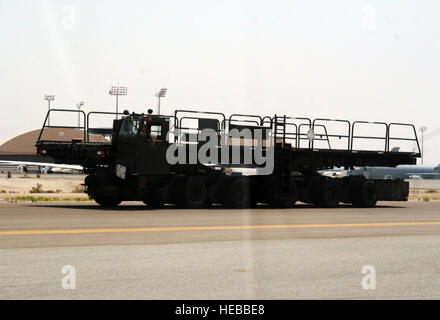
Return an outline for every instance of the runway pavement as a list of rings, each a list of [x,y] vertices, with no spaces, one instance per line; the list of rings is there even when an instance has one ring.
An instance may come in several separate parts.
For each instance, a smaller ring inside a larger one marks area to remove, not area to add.
[[[377,208],[362,209],[345,206],[334,209],[320,209],[302,205],[292,209],[278,209],[262,208],[250,210],[178,210],[171,207],[160,210],[152,210],[138,203],[125,205],[106,211],[95,204],[0,204],[0,299],[102,299],[284,299],[429,298],[440,299],[440,202],[382,202]],[[365,290],[362,285],[364,276],[372,276],[371,272],[361,273],[363,266],[375,267],[376,288]],[[73,266],[75,273],[75,289],[62,289],[63,277],[74,275],[69,267],[62,273],[64,266]]]

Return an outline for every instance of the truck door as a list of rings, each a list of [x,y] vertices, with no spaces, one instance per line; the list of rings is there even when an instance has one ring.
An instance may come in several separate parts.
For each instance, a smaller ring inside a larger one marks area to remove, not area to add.
[[[164,137],[162,132],[168,123],[169,119],[157,119],[141,117],[137,119],[130,116],[123,119],[121,125],[116,146],[116,150],[117,157],[115,166],[121,165],[127,168],[127,174],[158,175],[165,175],[169,173],[168,164],[166,160],[166,152],[168,145],[166,138],[166,133]]]
[[[166,157],[166,152],[169,144],[168,144],[166,135],[169,129],[169,119],[163,118],[156,118],[148,117],[142,121],[137,141],[137,148],[138,152],[137,156],[136,169],[139,174],[150,175],[167,175],[169,172],[169,166]]]

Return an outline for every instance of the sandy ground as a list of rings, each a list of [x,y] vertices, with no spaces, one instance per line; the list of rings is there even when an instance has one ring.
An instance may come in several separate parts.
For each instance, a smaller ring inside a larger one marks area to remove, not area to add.
[[[440,179],[409,179],[410,188],[409,201],[423,201],[440,200]]]
[[[81,191],[82,186],[81,185],[84,181],[84,175],[41,175],[38,179],[37,175],[15,175],[8,180],[5,175],[0,178],[0,201],[6,201],[16,199],[23,197],[45,198],[46,202],[50,198],[57,198],[60,200],[65,200],[69,199],[76,200],[85,200],[89,197]],[[37,193],[31,193],[32,188],[36,188],[38,184],[42,184],[40,188],[41,192]]]

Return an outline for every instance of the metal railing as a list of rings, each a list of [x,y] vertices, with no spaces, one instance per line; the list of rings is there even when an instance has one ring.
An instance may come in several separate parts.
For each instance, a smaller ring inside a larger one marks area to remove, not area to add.
[[[364,149],[354,149],[354,143],[358,140],[383,140],[383,147],[373,151],[385,152],[389,152],[390,141],[396,140],[407,141],[411,141],[417,144],[417,151],[420,155],[420,149],[415,128],[412,124],[376,122],[366,121],[355,121],[351,123],[349,120],[339,119],[317,118],[313,120],[306,117],[297,117],[279,116],[275,115],[274,117],[244,114],[233,114],[221,123],[219,132],[224,131],[226,132],[232,128],[249,128],[252,130],[260,128],[265,129],[269,128],[272,130],[271,135],[272,142],[285,144],[290,143],[295,149],[312,149],[316,148],[316,142],[321,141],[325,142],[327,146],[325,149],[332,149],[352,151],[368,151]],[[357,133],[358,127],[362,124],[381,126],[385,127],[385,132],[383,136],[379,135],[363,135]],[[409,138],[407,137],[393,136],[389,135],[390,129],[395,126],[407,126],[411,128],[414,136]],[[329,123],[343,124],[343,128],[339,125],[339,133],[329,129]],[[343,147],[333,145],[332,139],[347,141],[342,143]],[[191,129],[196,131],[200,129],[195,127],[189,128],[184,128],[180,125],[182,129]],[[308,141],[308,145],[304,147],[301,141]],[[212,112],[207,114],[221,114]],[[205,112],[196,112],[202,114]]]
[[[87,138],[87,124],[86,116],[85,112],[81,110],[69,109],[49,109],[47,113],[41,130],[37,140],[37,142],[41,141],[41,138],[45,129],[47,128],[68,129],[76,129],[83,130],[83,141],[85,142]],[[50,114],[56,112],[63,112],[78,113],[83,115],[83,126],[57,126],[46,124],[48,121]]]
[[[232,129],[248,128],[252,130],[259,129],[271,129],[271,135],[263,138],[270,139],[271,143],[289,143],[294,149],[315,149],[315,142],[322,141],[326,142],[328,149],[336,149],[332,146],[331,139],[346,139],[348,143],[341,149],[353,152],[358,151],[367,151],[363,149],[354,149],[355,140],[370,140],[383,141],[383,148],[374,151],[390,152],[390,142],[395,141],[403,141],[414,142],[418,148],[416,154],[420,154],[420,147],[417,136],[416,128],[412,124],[363,121],[357,121],[351,122],[347,120],[337,119],[317,118],[313,120],[307,117],[267,116],[240,114],[233,114],[228,118],[221,112],[182,110],[176,110],[172,116],[164,116],[150,115],[155,117],[165,117],[174,120],[170,130],[174,128],[186,131],[190,134],[198,135],[203,128],[200,128],[200,120],[209,120],[212,124],[207,123],[208,127],[212,127],[215,119],[216,123],[216,130],[218,134],[225,133]],[[86,115],[84,111],[72,109],[52,109],[47,112],[43,126],[37,139],[40,141],[46,128],[66,128],[83,130],[83,142],[90,142],[90,134],[113,134],[113,127],[99,128],[90,126],[91,117],[95,115],[124,115],[123,113],[92,111]],[[56,126],[47,124],[50,114],[57,112],[79,113],[82,117],[82,126]],[[384,127],[384,135],[357,134],[361,125]],[[407,127],[410,131],[410,138],[391,134],[391,130],[398,127]],[[329,129],[328,123],[342,124],[344,132],[335,132]],[[197,126],[187,126],[183,123],[188,120],[199,121]],[[304,148],[302,142],[308,140],[308,145]],[[171,141],[178,142],[177,136]],[[317,133],[317,129],[321,129],[321,133]],[[149,115],[142,115],[148,117]]]
[[[198,127],[188,126],[183,125],[184,120],[197,120],[197,121],[205,119],[206,120],[216,120],[218,125],[216,130],[219,134],[223,129],[226,122],[226,118],[224,114],[219,112],[203,111],[197,111],[191,110],[179,109],[174,112],[174,128],[179,130],[183,133],[187,135],[188,140],[192,140],[194,139],[189,139],[189,135],[196,135],[196,140],[202,129]],[[182,143],[181,138],[181,134],[179,137],[175,136],[173,141]],[[179,114],[183,114],[183,115],[179,117]]]
[[[124,114],[125,113],[107,112],[96,111],[92,111],[87,114],[86,122],[87,126],[87,142],[90,142],[90,134],[99,134],[104,136],[105,135],[111,135],[113,132],[113,126],[104,128],[100,127],[90,127],[90,116],[93,115],[110,115],[119,116],[119,115],[123,116]]]
[[[387,127],[387,138],[386,151],[389,152],[389,144],[391,140],[410,141],[416,142],[416,143],[419,155],[421,151],[419,143],[417,137],[417,133],[414,125],[412,124],[398,123],[389,123]],[[399,126],[408,127],[412,129],[414,136],[414,138],[412,138],[392,137],[390,131],[391,133],[391,127],[393,127],[394,126]]]
[[[379,140],[384,140],[384,147],[383,151],[387,151],[388,137],[388,127],[387,123],[383,122],[358,121],[354,121],[351,126],[352,133],[350,145],[350,151],[353,151],[354,147],[354,139],[358,139]],[[372,136],[356,135],[354,134],[356,125],[360,125],[358,124],[363,124],[384,126],[385,128],[385,136]]]
[[[347,120],[335,119],[317,118],[313,120],[312,125],[312,130],[319,126],[324,126],[326,139],[328,143],[329,147],[330,150],[331,148],[330,143],[330,139],[328,138],[336,138],[340,139],[345,138],[347,139],[347,150],[350,150],[350,134],[351,136],[350,122]],[[342,123],[347,125],[347,130],[348,130],[347,134],[328,134],[326,125],[317,125],[316,122],[333,122]],[[315,139],[311,139],[311,147],[313,150]]]

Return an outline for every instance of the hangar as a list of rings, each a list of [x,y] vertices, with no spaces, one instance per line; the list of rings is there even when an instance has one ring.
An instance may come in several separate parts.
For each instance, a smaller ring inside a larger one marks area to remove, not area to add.
[[[0,145],[0,160],[18,161],[41,162],[42,160],[36,153],[36,149],[35,145],[42,129],[37,129],[35,130],[29,131],[12,138]],[[45,128],[42,139],[46,140],[63,141],[70,141],[73,139],[83,140],[84,134],[83,130],[72,128]],[[104,142],[106,141],[104,137],[96,135],[90,135],[90,142]],[[53,160],[46,156],[43,162],[53,162]]]

